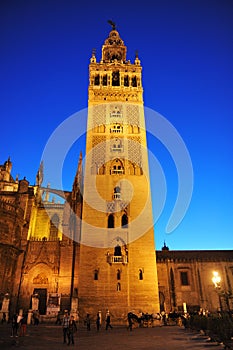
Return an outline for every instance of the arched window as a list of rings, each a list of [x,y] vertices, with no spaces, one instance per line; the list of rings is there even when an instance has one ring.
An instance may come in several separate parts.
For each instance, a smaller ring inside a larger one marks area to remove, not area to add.
[[[118,186],[114,188],[114,192],[113,199],[121,199],[121,194],[120,187]]]
[[[143,273],[142,269],[139,269],[139,280],[143,280]]]
[[[118,86],[120,85],[119,72],[120,71],[113,71],[112,74],[112,86]]]
[[[118,159],[116,159],[112,162],[111,167],[110,173],[111,175],[118,174],[124,174],[124,170],[122,162]]]
[[[125,77],[124,75],[124,86],[129,86],[129,78],[127,74]]]
[[[94,270],[94,280],[98,280],[98,270]]]
[[[94,79],[94,85],[99,85],[100,82],[99,75],[96,75]]]
[[[114,193],[120,193],[121,191],[120,192],[120,187],[118,186],[117,185],[114,189]]]
[[[56,240],[58,237],[58,232],[59,218],[57,214],[56,215],[55,213],[50,221],[50,230],[49,239],[52,240]]]
[[[132,76],[132,87],[137,87],[137,79],[135,75],[133,78]]]
[[[120,280],[121,278],[121,272],[118,268],[117,273],[117,280]]]
[[[114,250],[114,256],[121,256],[122,255],[121,251],[121,247],[118,245],[117,245]]]
[[[111,151],[115,152],[116,151],[121,151],[123,150],[122,141],[122,140],[117,138],[112,140],[111,141]]]
[[[102,82],[103,86],[107,86],[107,75],[103,75],[103,77]]]
[[[122,220],[122,228],[128,228],[128,218],[126,214],[123,214],[122,218],[121,222]]]
[[[118,133],[118,134],[123,132],[123,128],[122,124],[116,123],[114,124],[110,127],[110,132],[113,133]]]
[[[114,215],[112,214],[111,213],[108,217],[108,228],[114,228]]]

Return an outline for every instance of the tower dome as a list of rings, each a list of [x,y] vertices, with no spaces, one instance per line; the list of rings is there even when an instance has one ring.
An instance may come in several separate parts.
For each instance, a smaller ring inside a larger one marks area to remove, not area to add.
[[[114,62],[115,60],[121,62],[125,62],[126,60],[126,47],[117,30],[116,29],[115,23],[111,22],[112,23],[108,22],[112,25],[112,30],[111,30],[107,39],[106,39],[102,48],[102,61],[105,62]]]

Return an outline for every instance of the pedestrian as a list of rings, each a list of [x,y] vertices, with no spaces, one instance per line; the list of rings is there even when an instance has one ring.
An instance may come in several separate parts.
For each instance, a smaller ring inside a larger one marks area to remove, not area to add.
[[[111,320],[109,311],[107,311],[106,316],[106,329],[107,331],[109,326],[111,329],[113,328],[111,324]]]
[[[74,316],[71,316],[70,319],[69,324],[68,339],[69,339],[68,341],[68,345],[70,345],[70,341],[74,346],[74,334],[77,330],[76,321],[75,323]]]
[[[11,337],[18,337],[18,325],[17,321],[18,315],[15,313],[13,316],[12,320],[12,324]]]
[[[18,315],[17,318],[17,325],[19,335],[21,331],[21,322],[20,322],[22,318],[22,315]]]
[[[100,316],[98,311],[96,319],[96,326],[98,332],[100,328]]]
[[[167,326],[167,315],[163,310],[161,314],[162,314],[163,325],[166,326]]]
[[[20,321],[20,336],[24,336],[26,335],[27,321],[27,315],[25,314],[24,313]]]
[[[91,321],[89,313],[88,315],[87,313],[86,317],[85,321],[84,321],[86,325],[87,329],[87,331],[90,331],[91,329]]]
[[[63,343],[65,344],[67,339],[69,342],[69,334],[68,336],[69,328],[69,320],[70,320],[69,318],[68,311],[65,311],[65,313],[63,317],[62,323],[63,333]]]
[[[6,314],[7,313],[3,312],[2,318],[2,322],[1,320],[2,324],[5,323],[6,323]]]
[[[131,332],[132,330],[133,323],[132,320],[130,313],[128,313],[128,328]]]
[[[33,314],[34,325],[37,326],[39,325],[39,312],[38,311],[34,311]]]
[[[62,324],[61,315],[62,314],[58,313],[57,318],[55,324],[57,324],[61,325]]]

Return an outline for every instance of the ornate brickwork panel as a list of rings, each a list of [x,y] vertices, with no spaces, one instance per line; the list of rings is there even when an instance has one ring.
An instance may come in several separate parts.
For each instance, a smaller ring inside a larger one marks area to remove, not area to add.
[[[92,143],[93,150],[92,151],[92,166],[100,166],[104,164],[105,164],[106,158],[106,137],[102,136],[93,136]]]
[[[91,108],[93,118],[90,118],[90,122],[92,119],[93,125],[90,125],[90,127],[94,127],[99,125],[106,124],[106,105],[100,105],[96,106],[93,106],[92,110]]]
[[[128,154],[129,160],[140,167],[142,167],[142,154],[141,147],[142,147],[140,143],[140,137],[133,137],[130,139],[128,139]]]
[[[117,209],[121,211],[124,210],[126,213],[128,210],[127,208],[128,202],[124,201],[120,200],[122,201],[117,201],[117,202],[115,201],[107,202],[107,206],[106,211],[110,213],[116,212],[117,210]]]
[[[126,120],[127,124],[135,125],[140,126],[139,117],[139,106],[133,105],[127,105],[126,108]]]

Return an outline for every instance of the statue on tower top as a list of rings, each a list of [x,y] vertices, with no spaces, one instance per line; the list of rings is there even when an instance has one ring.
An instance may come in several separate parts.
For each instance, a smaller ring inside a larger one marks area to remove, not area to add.
[[[116,30],[116,23],[111,20],[108,20],[108,23],[112,26],[112,30]]]

